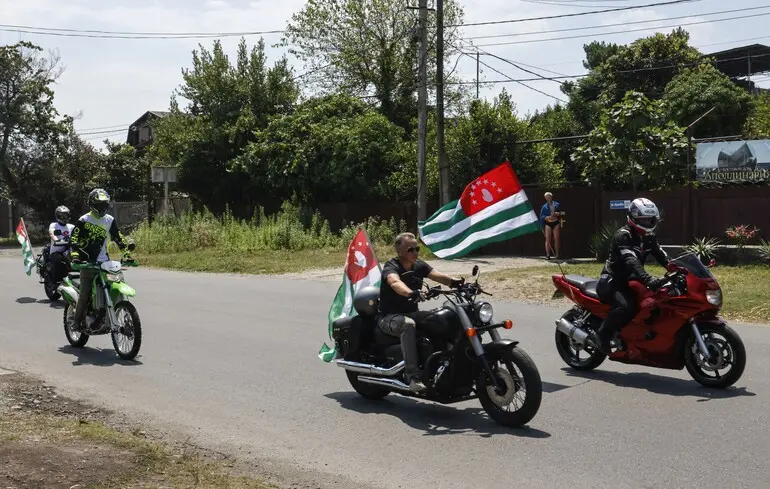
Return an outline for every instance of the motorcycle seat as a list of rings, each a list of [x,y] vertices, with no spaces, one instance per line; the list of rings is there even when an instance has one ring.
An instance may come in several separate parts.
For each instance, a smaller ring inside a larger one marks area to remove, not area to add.
[[[388,335],[381,331],[379,327],[375,327],[374,336],[376,344],[383,347],[387,347],[400,344],[400,338],[394,336]]]
[[[565,275],[565,281],[577,288],[586,295],[599,301],[599,297],[596,291],[596,287],[598,283],[598,280],[594,278],[578,275]]]

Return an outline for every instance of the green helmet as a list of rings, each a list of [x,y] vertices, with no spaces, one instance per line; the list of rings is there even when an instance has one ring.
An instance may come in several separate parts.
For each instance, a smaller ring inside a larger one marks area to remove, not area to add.
[[[90,191],[88,198],[88,206],[93,213],[101,217],[104,217],[110,205],[110,196],[104,189],[98,188]]]

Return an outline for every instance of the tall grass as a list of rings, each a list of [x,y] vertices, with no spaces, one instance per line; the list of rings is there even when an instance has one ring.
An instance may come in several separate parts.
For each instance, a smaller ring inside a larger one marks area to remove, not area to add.
[[[295,251],[311,249],[345,249],[357,231],[359,225],[363,225],[372,241],[377,244],[391,244],[398,233],[405,230],[406,225],[403,219],[399,222],[394,219],[387,221],[374,217],[362,223],[350,224],[338,233],[332,232],[327,220],[317,213],[311,213],[294,204],[286,202],[277,214],[266,216],[262,208],[249,220],[236,220],[229,211],[219,218],[208,211],[184,214],[180,217],[160,218],[151,223],[144,222],[131,234],[136,243],[138,252],[146,254],[161,254],[186,252],[203,249],[214,249],[227,253],[247,253],[261,251]]]

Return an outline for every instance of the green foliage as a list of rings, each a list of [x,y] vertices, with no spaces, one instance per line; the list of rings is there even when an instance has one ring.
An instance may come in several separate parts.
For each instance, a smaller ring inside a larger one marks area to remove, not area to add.
[[[770,138],[770,93],[766,92],[761,92],[757,97],[752,100],[751,108],[742,132],[745,139],[765,139]]]
[[[228,210],[219,218],[207,210],[157,220],[151,223],[143,222],[132,234],[139,251],[148,255],[187,252],[203,249],[211,249],[230,254],[245,254],[263,251],[292,251],[322,249],[345,249],[353,238],[359,226],[363,226],[374,243],[391,245],[398,233],[406,230],[406,222],[386,221],[373,217],[362,223],[352,223],[336,234],[331,231],[328,221],[317,212],[311,213],[304,207],[285,201],[279,212],[267,217],[262,208],[249,220],[236,219]]]
[[[324,90],[327,94],[339,91],[357,96],[372,96],[382,114],[391,121],[409,131],[414,127],[414,116],[417,110],[416,96],[418,83],[418,39],[415,35],[417,20],[413,11],[407,8],[403,0],[308,0],[300,11],[294,14],[288,23],[282,45],[290,47],[289,51],[305,62],[308,75],[304,81]],[[463,13],[457,0],[445,0],[444,5],[444,23],[448,26],[462,24]],[[446,27],[444,35],[446,64],[457,54],[459,31],[456,27]],[[461,94],[454,85],[447,86],[447,106],[451,107]],[[427,59],[436,60],[435,37],[431,35]],[[429,86],[434,88],[435,64],[431,62],[427,66],[429,73]],[[428,32],[435,32],[435,15],[428,15]]]
[[[761,260],[766,263],[770,263],[770,244],[767,240],[761,239],[759,247],[759,255]]]
[[[608,224],[604,224],[600,227],[599,231],[592,235],[589,242],[589,249],[596,260],[600,262],[604,261],[608,258],[611,242],[616,232],[624,224],[619,221],[613,221]]]
[[[243,155],[234,161],[234,168],[250,174],[255,187],[261,186],[262,193],[278,197],[296,192],[303,201],[330,202],[349,200],[362,201],[380,198],[383,194],[387,177],[399,168],[406,166],[408,159],[403,130],[356,98],[339,94],[306,101],[294,113],[273,119],[264,130],[255,133],[256,140],[247,146]]]
[[[591,132],[586,143],[579,147],[573,155],[575,162],[584,168],[583,175],[586,180],[600,185],[607,190],[625,190],[630,188],[651,190],[681,184],[689,178],[689,172],[685,159],[687,142],[682,129],[666,118],[662,103],[651,101],[639,92],[629,92],[621,101],[604,114],[601,124]]]
[[[26,197],[20,186],[23,182],[20,176],[15,172],[18,168],[20,154],[30,145],[50,144],[65,129],[56,119],[58,115],[53,103],[54,93],[51,86],[61,73],[58,54],[52,53],[47,57],[41,55],[42,49],[37,45],[24,41],[12,45],[0,46],[0,187],[16,200],[26,203]],[[11,152],[16,152],[17,160],[17,168],[11,168]]]
[[[703,263],[707,263],[712,259],[717,259],[720,241],[715,238],[707,238],[703,237],[695,240],[692,244],[686,246],[685,251],[695,254]]]
[[[529,119],[535,131],[543,134],[545,138],[562,138],[581,134],[581,125],[573,113],[568,109],[560,105],[549,106],[542,112],[537,112]],[[580,144],[580,139],[567,139],[559,141],[554,141],[550,143],[557,152],[557,160],[564,169],[564,179],[569,182],[579,180],[582,174],[582,169],[573,162],[571,156]]]
[[[702,65],[686,70],[677,76],[666,86],[664,100],[671,118],[681,126],[688,126],[712,108],[716,108],[697,123],[692,129],[692,136],[699,138],[724,136],[740,134],[751,107],[751,96],[728,77],[711,65]]]

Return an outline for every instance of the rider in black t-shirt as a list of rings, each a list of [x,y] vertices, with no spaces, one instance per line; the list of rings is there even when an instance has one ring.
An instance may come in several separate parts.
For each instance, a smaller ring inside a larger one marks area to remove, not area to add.
[[[382,314],[377,325],[384,334],[400,337],[406,376],[410,389],[415,392],[422,392],[427,388],[419,377],[416,338],[416,325],[415,317],[418,313],[417,301],[424,298],[424,293],[420,289],[423,280],[427,278],[456,289],[465,279],[455,279],[437,271],[427,263],[417,258],[419,250],[416,238],[412,233],[401,233],[395,240],[396,257],[388,261],[383,268],[380,290],[380,310]]]

